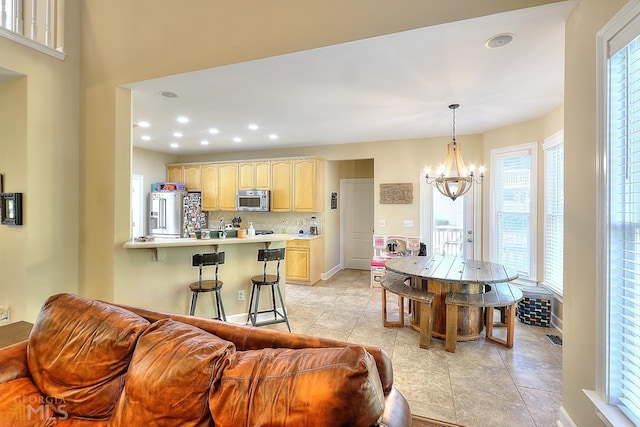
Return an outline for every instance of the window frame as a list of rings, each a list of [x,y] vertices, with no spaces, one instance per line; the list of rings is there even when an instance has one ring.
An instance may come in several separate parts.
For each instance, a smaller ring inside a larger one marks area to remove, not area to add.
[[[496,189],[497,181],[496,173],[497,169],[497,162],[499,158],[519,155],[520,152],[528,151],[530,156],[530,200],[529,213],[530,217],[529,230],[529,244],[530,248],[529,265],[529,277],[520,277],[514,281],[516,284],[537,286],[537,204],[538,192],[537,188],[538,174],[538,142],[531,142],[522,144],[500,148],[490,150],[491,166],[491,180],[490,189]],[[496,198],[493,194],[490,199],[489,240],[489,253],[490,261],[495,262],[499,262],[497,255],[497,243]]]
[[[559,279],[560,285],[559,287],[555,285],[553,280],[549,281],[548,278],[547,255],[549,240],[551,238],[548,234],[548,229],[547,225],[549,216],[549,212],[547,202],[548,191],[550,187],[548,180],[552,177],[548,172],[547,168],[549,163],[547,156],[551,149],[561,146],[564,154],[564,131],[562,130],[546,138],[543,144],[544,160],[544,166],[545,170],[544,177],[544,202],[543,206],[544,214],[543,231],[544,229],[543,244],[543,274],[542,281],[545,286],[560,297],[563,297],[563,277]],[[555,172],[555,177],[564,177],[564,163],[559,165],[559,170]],[[564,241],[561,242],[562,251],[560,265],[562,271],[563,269]],[[562,212],[562,218],[564,222],[564,206]],[[563,178],[562,189],[564,190],[564,180]]]
[[[596,106],[597,110],[596,129],[596,200],[597,204],[596,245],[596,316],[596,379],[595,390],[582,390],[594,405],[600,417],[613,426],[634,426],[632,422],[617,406],[610,403],[609,396],[610,379],[608,373],[611,361],[609,355],[611,349],[609,333],[610,305],[610,296],[608,270],[609,235],[608,231],[610,227],[608,213],[610,209],[608,193],[608,131],[609,121],[608,116],[609,104],[608,61],[611,41],[615,38],[629,37],[630,33],[640,34],[640,0],[631,0],[596,34]]]

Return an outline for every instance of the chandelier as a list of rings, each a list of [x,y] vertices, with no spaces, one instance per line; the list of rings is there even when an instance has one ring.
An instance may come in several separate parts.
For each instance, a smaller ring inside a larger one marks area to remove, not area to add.
[[[434,184],[439,192],[455,201],[459,197],[465,194],[471,188],[473,183],[481,184],[484,177],[484,168],[479,168],[480,178],[479,182],[475,177],[474,172],[474,166],[467,167],[462,158],[461,144],[456,142],[455,133],[455,111],[459,106],[459,104],[451,104],[448,108],[452,110],[453,116],[453,132],[452,141],[448,143],[445,163],[439,169],[435,178],[429,176],[430,171],[427,168],[426,177],[427,184]]]

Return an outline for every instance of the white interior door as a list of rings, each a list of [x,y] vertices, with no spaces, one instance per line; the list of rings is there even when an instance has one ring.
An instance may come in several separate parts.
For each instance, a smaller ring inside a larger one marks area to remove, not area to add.
[[[342,249],[342,263],[344,268],[368,270],[373,254],[373,244],[374,192],[373,179],[343,179],[341,183],[341,209],[340,213]]]

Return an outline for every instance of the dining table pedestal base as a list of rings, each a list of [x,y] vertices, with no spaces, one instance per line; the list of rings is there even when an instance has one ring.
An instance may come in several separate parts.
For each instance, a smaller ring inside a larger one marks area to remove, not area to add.
[[[446,339],[446,306],[445,301],[446,297],[449,292],[460,293],[481,293],[483,289],[483,285],[478,283],[454,283],[425,279],[417,279],[416,288],[435,293],[432,307],[433,324],[432,329],[432,336],[439,339]],[[480,339],[484,326],[484,313],[482,308],[474,307],[461,307],[458,311],[458,326],[457,341],[470,341]],[[412,300],[409,318],[410,324],[412,328],[419,330],[420,320],[420,310],[416,308]]]

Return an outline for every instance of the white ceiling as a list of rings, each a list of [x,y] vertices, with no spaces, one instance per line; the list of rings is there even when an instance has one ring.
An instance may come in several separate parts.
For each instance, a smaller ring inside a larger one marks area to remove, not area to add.
[[[564,23],[576,1],[565,1],[537,7],[403,32],[322,48],[130,84],[133,96],[133,146],[167,153],[190,154],[402,139],[452,135],[450,103],[462,104],[456,113],[456,135],[473,134],[539,117],[563,103],[564,59]],[[514,39],[510,44],[492,49],[485,47],[485,41],[501,33],[514,33]],[[187,116],[191,121],[186,124],[176,123],[176,116]],[[178,97],[168,98],[161,95],[164,90],[175,93]],[[134,125],[143,119],[152,125],[146,128]],[[259,130],[249,130],[247,126],[252,123],[259,126]],[[212,127],[220,130],[216,136],[207,131]],[[267,138],[272,133],[279,135],[277,141]],[[183,137],[173,137],[175,130],[182,132]],[[170,142],[178,143],[180,148],[170,148]],[[143,134],[151,137],[149,141],[140,140]],[[242,142],[232,142],[235,136],[242,138]],[[200,143],[203,139],[210,142],[206,147]]]

